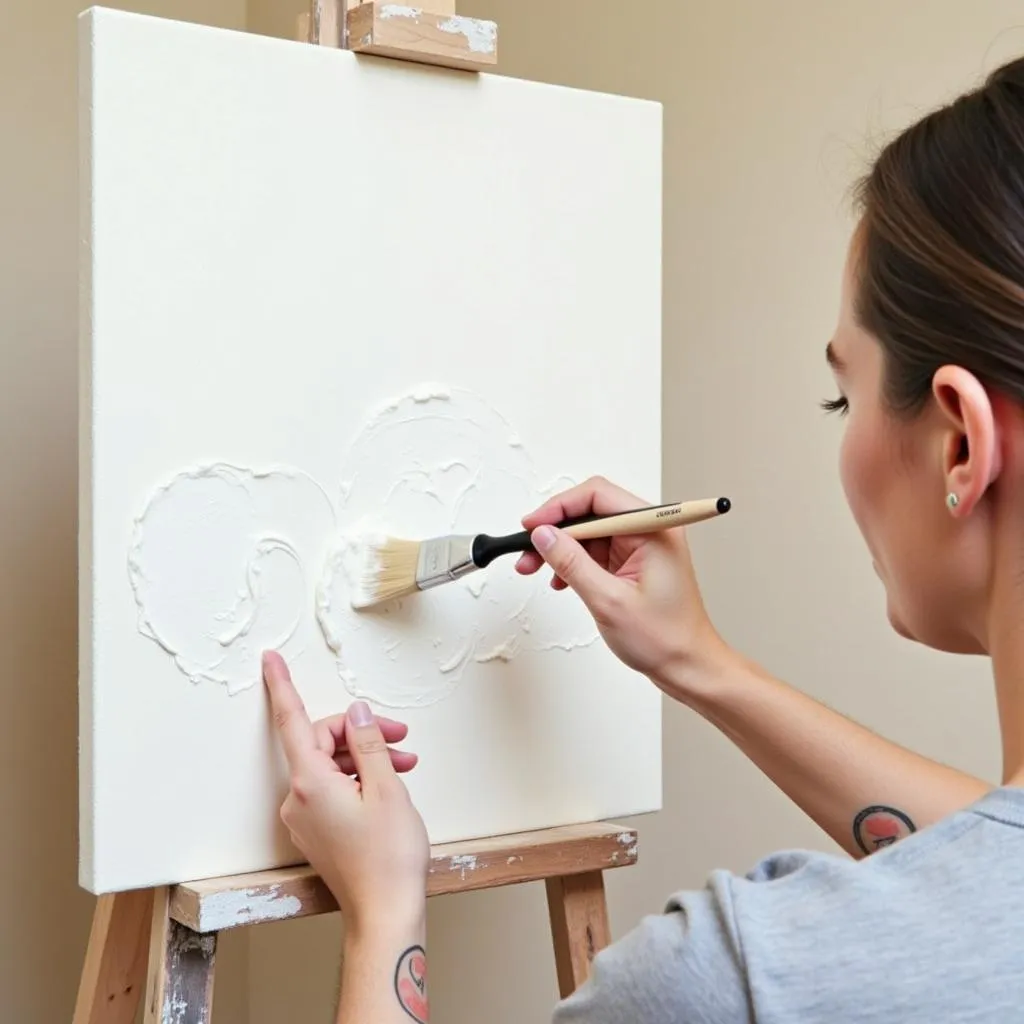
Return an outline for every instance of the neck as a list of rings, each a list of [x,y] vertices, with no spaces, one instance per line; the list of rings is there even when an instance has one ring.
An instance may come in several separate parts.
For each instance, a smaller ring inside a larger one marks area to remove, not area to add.
[[[1003,548],[995,562],[987,626],[987,649],[992,662],[1003,754],[1003,784],[1024,787],[1024,579],[1020,567],[1024,562],[1024,550],[1019,542]]]
[[[1000,685],[1000,670],[996,671],[996,697],[1002,743],[1003,759],[1002,781],[1004,785],[1024,787],[1024,697],[1019,686],[1015,687]],[[1024,671],[1024,658],[1017,657],[1015,673],[1017,679],[1021,679]]]

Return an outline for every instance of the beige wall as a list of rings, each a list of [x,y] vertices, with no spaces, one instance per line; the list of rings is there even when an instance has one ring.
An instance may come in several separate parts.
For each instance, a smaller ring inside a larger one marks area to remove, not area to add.
[[[1019,4],[1013,2],[897,4],[876,0],[847,5],[801,0],[652,1],[633,9],[617,0],[460,0],[459,11],[499,20],[502,72],[523,77],[656,99],[665,103],[665,495],[728,493],[736,502],[729,521],[692,537],[710,608],[729,639],[791,681],[905,744],[994,779],[1000,765],[986,665],[920,651],[890,635],[879,588],[845,507],[834,468],[840,425],[819,413],[816,400],[831,392],[822,352],[834,322],[839,276],[849,224],[844,190],[863,165],[866,141],[971,81],[984,67],[1024,47]],[[744,868],[771,849],[793,845],[830,849],[831,843],[714,731],[683,708],[665,707],[665,811],[634,822],[641,830],[640,865],[608,876],[614,933],[620,935],[645,912],[657,912],[673,888],[700,885],[712,867]],[[435,1017],[446,1023],[544,1021],[556,993],[542,888],[530,887],[437,900],[430,915],[431,999]],[[251,964],[271,965],[278,949],[298,963],[323,940],[295,924],[253,939]],[[335,970],[323,962],[305,975],[311,1021],[327,1021]],[[260,13],[289,28],[295,0],[262,0]],[[251,1024],[280,1020],[279,1007],[253,999]]]
[[[694,531],[693,541],[709,604],[727,637],[785,677],[900,742],[994,779],[1000,763],[985,664],[944,658],[899,642],[887,629],[880,592],[843,503],[834,468],[839,424],[823,421],[815,401],[830,389],[820,350],[833,325],[839,271],[849,225],[843,191],[863,165],[866,141],[967,84],[994,62],[1024,49],[1017,2],[858,3],[653,0],[632,12],[616,0],[462,0],[462,12],[498,17],[504,73],[658,99],[665,103],[665,494],[730,493],[736,508],[721,528]],[[76,888],[75,529],[75,44],[75,0],[6,0],[0,7],[0,452],[0,636],[4,643],[0,875],[7,883],[0,925],[0,1020],[45,1024],[69,1018],[92,902]],[[828,849],[830,843],[708,727],[679,707],[665,708],[666,810],[641,820],[641,865],[608,876],[616,936],[678,886],[698,886],[712,866],[741,870],[770,849],[796,844]],[[542,891],[536,886],[433,902],[430,945],[433,1016],[450,1024],[543,1020],[556,994]],[[326,919],[262,927],[223,942],[216,1024],[329,1021],[334,997],[339,922]],[[243,25],[245,0],[155,0],[125,6],[236,27]],[[290,37],[298,0],[248,0],[250,29]]]

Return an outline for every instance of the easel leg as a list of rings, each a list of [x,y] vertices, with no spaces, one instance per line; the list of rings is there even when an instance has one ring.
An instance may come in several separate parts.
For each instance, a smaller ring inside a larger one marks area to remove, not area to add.
[[[591,962],[595,954],[610,943],[610,930],[602,871],[595,871],[576,875],[547,878],[546,885],[560,995],[565,998],[577,989],[589,975]]]
[[[100,896],[96,905],[73,1018],[73,1024],[133,1024],[144,989],[146,965],[146,948],[152,914],[153,892],[148,889]]]
[[[170,919],[168,911],[168,891],[166,887],[155,891],[149,949],[149,962],[145,1024],[211,1024],[217,934],[200,934]]]

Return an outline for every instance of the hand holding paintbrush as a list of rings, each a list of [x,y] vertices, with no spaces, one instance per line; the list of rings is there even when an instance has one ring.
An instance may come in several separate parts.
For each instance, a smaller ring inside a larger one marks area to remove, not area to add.
[[[365,608],[459,579],[486,567],[500,555],[535,551],[529,529],[508,536],[494,537],[485,534],[444,536],[420,542],[388,537],[364,546],[364,561],[351,602],[354,608]],[[727,513],[732,505],[727,497],[643,507],[604,515],[592,513],[566,519],[557,524],[562,531],[579,541],[652,533],[702,521]]]

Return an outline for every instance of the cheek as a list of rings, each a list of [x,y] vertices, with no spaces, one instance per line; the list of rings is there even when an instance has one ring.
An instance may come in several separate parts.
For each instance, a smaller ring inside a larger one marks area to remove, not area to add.
[[[920,495],[929,489],[925,459],[908,448],[913,440],[880,414],[876,419],[866,414],[859,419],[851,412],[840,451],[840,477],[852,513],[886,591],[889,620],[898,634],[948,650],[950,596],[948,568],[936,553],[942,550],[942,524],[946,514],[938,502],[934,508],[921,508]]]
[[[899,458],[898,443],[894,440],[893,425],[875,410],[864,410],[861,415],[852,411],[845,430],[840,452],[840,475],[843,488],[853,517],[879,570],[888,575],[899,569],[896,564],[911,556],[909,538],[901,535],[907,525],[913,491],[912,468]]]
[[[878,498],[880,461],[876,433],[869,419],[851,412],[841,443],[839,466],[841,483],[853,517],[873,553],[872,538],[872,512]]]

